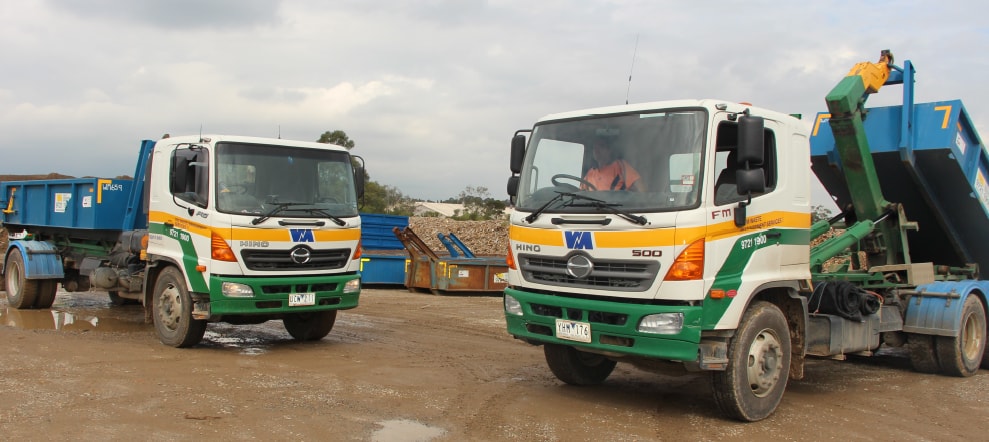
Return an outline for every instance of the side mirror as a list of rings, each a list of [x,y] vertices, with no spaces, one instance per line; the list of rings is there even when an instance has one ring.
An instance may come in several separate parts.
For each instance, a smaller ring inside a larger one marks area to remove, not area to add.
[[[765,123],[763,118],[745,115],[739,118],[738,127],[738,169],[736,173],[736,186],[738,194],[750,196],[747,201],[740,202],[734,211],[734,222],[737,227],[743,227],[747,220],[747,207],[751,202],[752,193],[760,193],[765,191],[765,172],[762,167],[764,162],[764,139]]]
[[[353,168],[356,195],[358,199],[362,199],[364,195],[366,175],[364,161],[362,157],[353,154],[351,164]]]
[[[759,117],[743,116],[739,119],[738,136],[738,161],[741,166],[762,166],[764,159],[764,134],[765,124],[763,118]]]
[[[520,178],[518,175],[513,175],[508,179],[507,188],[508,195],[513,198],[517,196]]]
[[[360,168],[355,171],[355,189],[357,198],[362,198],[364,195],[365,186],[364,169]]]
[[[524,159],[526,144],[526,137],[521,134],[516,134],[513,138],[511,144],[510,169],[513,174],[517,174],[520,173]]]
[[[737,191],[739,195],[747,195],[750,193],[761,193],[765,191],[765,175],[764,170],[760,167],[750,169],[740,169],[736,171],[736,181]]]

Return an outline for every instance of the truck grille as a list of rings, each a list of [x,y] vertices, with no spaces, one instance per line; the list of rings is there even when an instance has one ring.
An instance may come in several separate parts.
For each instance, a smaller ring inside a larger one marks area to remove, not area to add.
[[[656,277],[660,266],[658,262],[652,261],[629,261],[592,259],[593,270],[586,278],[575,278],[566,273],[567,257],[560,258],[519,255],[520,269],[525,280],[532,282],[567,287],[606,289],[617,291],[644,291],[648,289]]]
[[[245,249],[241,251],[241,257],[245,265],[249,270],[262,271],[297,270],[327,270],[343,268],[347,263],[350,256],[350,249],[338,249],[318,250],[308,249],[308,259],[304,261],[293,256],[293,252],[298,248],[273,250],[267,249]]]

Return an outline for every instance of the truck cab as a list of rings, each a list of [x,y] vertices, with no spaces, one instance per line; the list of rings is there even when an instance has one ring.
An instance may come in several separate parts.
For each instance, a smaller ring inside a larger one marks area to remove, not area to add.
[[[726,308],[745,308],[745,292],[771,281],[779,281],[781,270],[792,281],[808,278],[809,174],[780,174],[779,170],[805,170],[808,166],[808,126],[794,117],[745,105],[712,100],[666,102],[596,109],[546,116],[535,125],[525,147],[522,138],[515,144],[526,151],[513,154],[524,158],[509,185],[515,203],[510,232],[514,268],[508,273],[511,289],[615,303],[612,309],[627,305],[664,305],[684,314],[684,328],[678,331],[679,338],[697,345],[700,331],[734,327],[738,323],[722,312],[700,315],[702,304],[714,302]],[[617,183],[630,182],[636,187],[599,189],[584,178],[602,166],[595,160],[594,145],[604,142],[612,152]],[[740,122],[759,117],[759,139],[740,160]],[[738,176],[758,184],[754,190],[739,193]],[[669,339],[673,336],[647,333],[639,338]],[[743,287],[739,278],[742,270],[747,271]],[[606,349],[607,345],[594,341],[590,344]],[[638,334],[633,323],[627,333]]]

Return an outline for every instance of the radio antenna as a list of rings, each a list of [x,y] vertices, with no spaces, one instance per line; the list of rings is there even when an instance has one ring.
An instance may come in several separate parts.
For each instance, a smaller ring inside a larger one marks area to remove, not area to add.
[[[627,105],[629,102],[629,95],[632,78],[632,73],[634,68],[634,64],[636,56],[639,39],[638,33],[636,36],[636,40],[633,52],[633,55],[631,63],[626,94],[626,100],[625,104]]]

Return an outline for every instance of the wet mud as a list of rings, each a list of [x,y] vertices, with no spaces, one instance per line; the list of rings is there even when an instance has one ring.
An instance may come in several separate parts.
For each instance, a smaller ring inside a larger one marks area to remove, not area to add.
[[[568,440],[678,441],[683,440],[984,440],[989,428],[985,415],[989,393],[989,374],[984,370],[969,379],[914,373],[902,352],[887,351],[874,358],[851,357],[844,361],[817,359],[808,361],[805,380],[791,381],[779,410],[763,422],[744,424],[721,418],[712,399],[710,377],[704,374],[646,372],[622,363],[601,386],[577,388],[561,384],[546,368],[541,349],[510,338],[505,331],[500,296],[442,296],[381,288],[365,290],[358,308],[340,313],[334,330],[320,342],[294,342],[278,321],[246,326],[210,324],[202,344],[186,350],[161,346],[138,305],[112,306],[104,294],[60,294],[51,310],[13,310],[0,300],[0,335],[5,349],[0,370],[0,430],[6,440],[72,439],[105,440],[143,438],[157,440],[357,440],[361,441]]]

